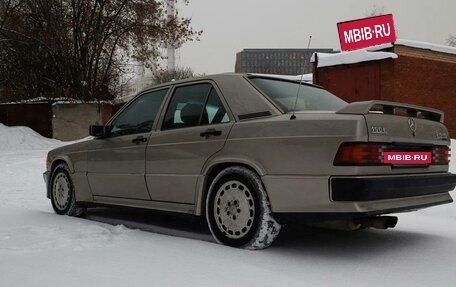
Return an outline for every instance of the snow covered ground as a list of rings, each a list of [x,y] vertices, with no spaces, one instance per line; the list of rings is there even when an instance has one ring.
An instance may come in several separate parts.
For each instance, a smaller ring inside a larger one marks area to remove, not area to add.
[[[385,231],[369,230],[358,232],[342,232],[315,230],[294,226],[286,227],[275,245],[265,251],[248,251],[226,247],[213,243],[205,225],[186,216],[141,211],[93,210],[86,219],[54,215],[46,195],[42,175],[46,151],[61,144],[57,141],[44,139],[26,128],[10,128],[0,125],[0,286],[47,286],[284,286],[456,286],[456,205],[452,204],[407,214],[399,214],[399,223],[395,229]],[[453,150],[456,151],[456,141],[452,141]],[[118,225],[120,221],[128,226]]]

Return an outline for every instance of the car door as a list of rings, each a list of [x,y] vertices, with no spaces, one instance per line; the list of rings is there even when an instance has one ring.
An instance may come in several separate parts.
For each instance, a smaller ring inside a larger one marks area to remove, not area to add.
[[[109,125],[109,132],[107,137],[102,139],[96,139],[91,149],[88,153],[88,172],[87,176],[90,187],[95,199],[100,196],[133,199],[150,200],[144,177],[145,173],[145,152],[151,129],[156,125],[156,119],[164,99],[168,91],[168,88],[145,93],[137,97],[112,120]]]
[[[156,201],[189,204],[194,204],[197,179],[200,174],[204,164],[208,158],[223,148],[234,121],[217,87],[208,81],[196,84],[176,86],[169,101],[168,106],[162,120],[161,129],[152,134],[146,153],[146,180],[151,199]]]

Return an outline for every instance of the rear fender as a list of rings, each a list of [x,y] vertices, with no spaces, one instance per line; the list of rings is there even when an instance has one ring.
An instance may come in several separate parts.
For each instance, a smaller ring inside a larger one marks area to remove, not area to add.
[[[209,159],[206,163],[201,172],[201,174],[198,178],[196,189],[195,198],[195,215],[204,215],[205,201],[208,187],[211,183],[206,181],[208,181],[208,177],[211,171],[218,166],[223,165],[228,165],[232,166],[239,165],[243,165],[248,167],[256,171],[261,177],[265,175],[266,171],[262,165],[256,161],[245,158],[247,157],[233,156],[225,156],[223,157]]]

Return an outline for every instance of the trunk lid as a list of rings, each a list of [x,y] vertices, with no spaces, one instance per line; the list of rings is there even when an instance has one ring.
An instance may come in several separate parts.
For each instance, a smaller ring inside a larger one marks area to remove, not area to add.
[[[339,114],[355,114],[364,115],[366,122],[370,142],[377,142],[409,144],[414,145],[450,145],[449,133],[443,123],[444,116],[443,112],[438,110],[414,105],[383,101],[367,101],[365,102],[358,102],[352,103],[337,112]]]

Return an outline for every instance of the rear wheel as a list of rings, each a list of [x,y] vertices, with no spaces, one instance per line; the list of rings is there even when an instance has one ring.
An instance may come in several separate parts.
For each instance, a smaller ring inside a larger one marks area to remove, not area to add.
[[[76,202],[74,187],[73,182],[71,178],[69,169],[66,164],[58,164],[54,169],[52,173],[52,177],[50,182],[51,194],[51,201],[53,208],[56,213],[61,215],[80,216],[85,213],[85,209],[78,206]]]
[[[234,166],[225,169],[219,173],[213,181],[209,189],[206,204],[206,216],[210,230],[217,242],[230,246],[251,249],[263,249],[269,247],[276,239],[282,226],[276,222],[272,215],[269,202],[259,176],[254,172],[244,167],[238,166]]]

